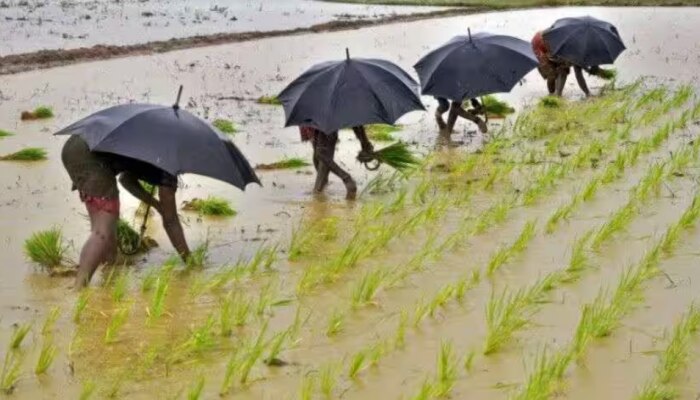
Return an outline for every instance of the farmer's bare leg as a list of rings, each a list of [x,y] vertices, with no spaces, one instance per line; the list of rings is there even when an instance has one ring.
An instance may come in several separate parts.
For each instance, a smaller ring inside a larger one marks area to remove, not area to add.
[[[582,72],[582,68],[578,66],[574,66],[574,70],[575,76],[579,86],[584,93],[585,93],[586,97],[590,97],[591,94],[588,87],[585,79]]]
[[[164,228],[172,244],[184,262],[186,262],[190,255],[190,251],[184,235],[183,229],[177,213],[176,196],[175,197],[176,189],[168,186],[159,186],[158,190],[159,202],[159,207],[157,210],[161,215]]]
[[[481,133],[487,133],[488,129],[486,123],[480,118],[476,114],[476,113],[471,110],[466,110],[460,106],[458,106],[455,111],[458,116],[473,122],[478,125],[479,129],[480,129]],[[455,102],[452,106],[454,107]]]
[[[312,140],[314,164],[316,171],[316,178],[314,188],[314,192],[320,193],[324,190],[328,183],[330,171],[326,163],[323,162],[321,155],[322,150],[321,149],[325,144],[323,136],[326,134],[319,133]]]
[[[556,77],[549,77],[551,78],[547,78],[546,83],[547,81],[547,86],[549,95],[553,95],[555,94],[556,86]]]
[[[356,197],[357,189],[356,183],[352,178],[349,173],[342,169],[334,160],[335,151],[338,138],[337,133],[329,135],[324,135],[323,139],[319,140],[319,158],[321,162],[323,172],[327,175],[325,171],[326,168],[342,180],[346,188],[346,199],[353,199]],[[319,184],[320,172],[317,178],[317,185]]]
[[[437,98],[438,102],[438,106],[436,110],[435,115],[436,121],[438,126],[441,131],[445,129],[447,125],[445,123],[443,119],[443,114],[449,111],[449,103],[446,99],[442,98]]]
[[[558,68],[558,73],[556,79],[555,87],[556,96],[562,96],[564,87],[565,87],[569,72],[568,67],[566,68]]]
[[[118,215],[99,210],[89,211],[91,223],[91,234],[81,250],[78,270],[76,278],[76,287],[81,288],[87,286],[99,265],[107,261],[110,256],[110,252],[116,249],[116,228]]]

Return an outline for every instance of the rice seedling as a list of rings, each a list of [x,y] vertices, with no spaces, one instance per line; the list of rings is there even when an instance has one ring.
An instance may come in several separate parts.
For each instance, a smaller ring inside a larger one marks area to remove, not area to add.
[[[309,374],[304,374],[300,386],[298,399],[303,400],[312,400],[313,396],[314,389],[316,385],[316,380],[314,376]]]
[[[128,317],[130,307],[124,306],[115,311],[106,330],[104,338],[104,342],[108,344],[114,343],[116,336],[119,330],[125,323]]]
[[[13,392],[20,377],[22,360],[16,352],[10,351],[6,352],[2,368],[0,372],[0,390],[6,394],[10,394]]]
[[[356,283],[351,292],[351,303],[353,308],[358,308],[374,302],[375,297],[383,285],[383,284],[387,277],[387,273],[381,269],[376,269],[367,272],[360,281]]]
[[[523,205],[531,205],[535,203],[535,201],[545,194],[551,189],[556,181],[566,173],[566,167],[559,164],[552,164],[554,165],[549,165],[540,173],[536,177],[533,183],[526,189],[522,195],[522,201]]]
[[[602,182],[602,179],[598,177],[595,177],[588,182],[581,193],[581,199],[586,202],[591,200],[596,193]]]
[[[47,159],[47,153],[45,149],[41,148],[33,147],[25,148],[16,152],[2,156],[0,156],[0,160],[7,161],[38,161]]]
[[[263,316],[270,308],[274,302],[273,283],[271,282],[268,284],[259,291],[257,302],[255,306],[255,311],[258,316]]]
[[[52,339],[45,337],[34,371],[36,375],[42,375],[49,369],[53,362],[55,358],[57,350],[56,346],[53,343]]]
[[[1,129],[0,130],[0,138],[4,138],[6,137],[13,136],[14,134],[8,131]]]
[[[252,310],[252,300],[245,298],[242,294],[237,293],[232,301],[233,305],[232,313],[232,317],[233,325],[239,327],[246,325],[249,316]]]
[[[319,378],[319,387],[321,393],[325,399],[333,399],[333,393],[338,383],[337,381],[340,371],[338,365],[333,363],[329,363],[321,367]]]
[[[279,100],[277,96],[271,95],[273,96],[262,96],[257,99],[257,103],[259,104],[270,105],[280,105],[282,104],[280,100]]]
[[[44,336],[49,336],[52,334],[55,324],[57,320],[60,315],[60,307],[56,306],[51,308],[51,309],[47,315],[41,330],[41,334]]]
[[[367,351],[367,358],[369,361],[369,365],[373,367],[377,366],[382,357],[388,353],[390,348],[387,341],[383,340],[379,341],[370,347]]]
[[[414,309],[413,318],[413,325],[416,329],[427,315],[428,316],[430,312],[430,303],[426,303],[423,299],[416,304]]]
[[[405,143],[400,141],[378,150],[372,153],[376,160],[402,172],[410,170],[420,164],[420,160],[413,154]]]
[[[455,291],[454,287],[450,283],[439,290],[435,295],[428,305],[428,313],[431,318],[434,318],[438,309],[443,308],[453,296]]]
[[[527,324],[528,316],[524,313],[530,304],[527,298],[527,294],[523,289],[513,292],[505,288],[499,296],[492,294],[486,308],[487,334],[483,354],[488,355],[494,353],[510,340],[514,332],[522,328]]]
[[[569,282],[577,280],[585,269],[589,267],[589,258],[587,252],[589,242],[595,231],[593,230],[589,230],[581,237],[576,240],[572,248],[570,259],[565,271]]]
[[[635,106],[636,109],[640,109],[646,106],[651,103],[659,103],[663,101],[667,94],[668,90],[665,86],[661,86],[645,92],[638,100]]]
[[[546,108],[562,108],[565,104],[563,100],[559,97],[553,96],[546,96],[540,100],[539,105]]]
[[[466,372],[470,373],[473,369],[474,362],[477,352],[476,350],[471,350],[465,357],[463,364],[463,366]]]
[[[284,349],[285,344],[289,338],[290,330],[285,330],[274,335],[272,339],[269,342],[269,349],[267,357],[264,360],[265,364],[270,365],[283,365],[285,364],[279,357],[281,353]]]
[[[373,124],[365,127],[368,138],[375,141],[381,141],[386,142],[395,141],[391,133],[399,131],[403,128],[397,126],[382,124]]]
[[[90,291],[86,288],[81,291],[79,296],[74,307],[73,316],[73,321],[76,323],[80,322],[82,315],[84,311],[87,307],[90,296]]]
[[[95,391],[96,387],[96,383],[91,380],[87,380],[89,381],[84,382],[81,387],[81,391],[79,395],[79,400],[86,400],[90,399],[93,395]]]
[[[191,330],[190,334],[187,340],[182,344],[181,349],[187,353],[193,353],[200,354],[214,347],[216,341],[215,340],[213,331],[216,320],[213,315],[209,315],[207,319],[200,325]]]
[[[212,125],[222,132],[226,134],[234,134],[238,132],[237,128],[232,121],[225,119],[217,119],[212,122]]]
[[[118,273],[116,279],[114,279],[114,283],[112,289],[112,300],[118,303],[121,302],[125,299],[128,291],[128,275],[125,271],[121,273]]]
[[[326,330],[326,336],[332,337],[336,335],[342,331],[344,325],[346,314],[338,310],[334,310],[331,315]]]
[[[480,271],[478,270],[473,270],[470,276],[464,277],[457,281],[454,287],[454,296],[457,302],[462,303],[466,295],[467,291],[477,286],[481,280]]]
[[[297,169],[306,167],[311,165],[308,161],[302,158],[294,157],[286,157],[279,161],[267,164],[259,164],[254,168],[261,170],[269,170],[292,169]]]
[[[240,369],[242,365],[243,358],[240,351],[239,346],[236,349],[232,351],[228,361],[226,365],[224,376],[220,390],[220,396],[225,396],[230,390],[233,384],[233,379]]]
[[[504,117],[515,112],[514,108],[504,101],[500,100],[496,97],[492,95],[487,95],[482,98],[483,106],[489,118],[495,118]]]
[[[615,69],[608,69],[600,68],[598,72],[594,75],[602,79],[611,81],[615,79],[617,75],[617,70]]]
[[[200,376],[194,384],[189,388],[187,395],[187,400],[197,400],[201,398],[205,384],[205,376]]]
[[[433,384],[430,380],[426,378],[420,388],[417,394],[410,399],[415,400],[428,400],[432,398],[434,389]]]
[[[528,375],[527,380],[522,390],[512,397],[515,400],[537,400],[550,398],[552,394],[557,388],[567,368],[571,361],[571,354],[567,351],[560,351],[550,355],[547,348],[543,348],[538,354],[535,359],[531,371]]]
[[[234,216],[238,213],[231,208],[230,204],[227,200],[212,196],[210,196],[205,199],[197,199],[197,198],[185,203],[183,209],[189,211],[195,211],[204,216]]]
[[[245,358],[242,363],[240,374],[239,382],[244,385],[248,382],[251,371],[253,367],[261,357],[266,346],[264,340],[265,335],[268,327],[268,321],[265,321],[262,326],[256,340],[249,347]]]
[[[677,398],[679,395],[678,390],[668,385],[660,384],[653,382],[648,382],[635,397],[635,400],[671,400]]]
[[[15,327],[11,336],[9,348],[14,350],[19,349],[22,343],[32,328],[32,324],[28,323],[26,324],[22,324]]]
[[[529,221],[524,227],[518,237],[510,246],[502,247],[492,255],[487,266],[487,275],[490,277],[504,264],[525,250],[535,234],[536,221]]]
[[[52,118],[54,115],[52,108],[47,106],[38,106],[33,112],[34,116],[38,119],[45,119]]]
[[[348,377],[352,379],[356,378],[359,372],[360,372],[364,369],[367,359],[367,355],[365,350],[360,350],[351,358],[349,367],[348,372]]]
[[[220,332],[221,336],[228,337],[232,335],[233,327],[233,313],[234,309],[233,302],[233,295],[230,293],[220,301],[219,308],[219,318]]]
[[[28,239],[24,242],[24,252],[29,259],[47,269],[51,269],[62,265],[66,258],[68,247],[64,242],[61,230],[60,228],[55,227],[48,230],[35,233]]]
[[[571,216],[574,210],[578,204],[578,198],[575,197],[573,200],[559,207],[550,217],[547,221],[545,230],[547,234],[553,233],[556,229],[558,225],[561,220],[568,220]]]
[[[591,247],[596,250],[614,234],[622,231],[627,227],[638,211],[637,206],[633,200],[628,202],[622,207],[612,214],[610,216],[606,222],[598,229],[592,239]]]
[[[158,320],[163,314],[165,307],[165,301],[169,287],[169,278],[165,276],[159,276],[156,281],[154,291],[151,298],[150,305],[147,310],[148,318],[148,322],[152,323]]]
[[[449,396],[456,382],[458,373],[457,361],[454,352],[452,344],[449,342],[442,342],[438,362],[436,381],[433,387],[433,395],[439,398],[444,398]]]
[[[406,310],[402,310],[399,319],[396,332],[394,336],[394,344],[395,348],[399,349],[403,349],[405,345],[406,334],[406,330],[408,323],[408,313]]]
[[[207,264],[209,257],[209,243],[208,238],[205,242],[199,245],[193,250],[191,252],[186,262],[186,268],[191,270],[192,269],[198,269],[202,268]]]

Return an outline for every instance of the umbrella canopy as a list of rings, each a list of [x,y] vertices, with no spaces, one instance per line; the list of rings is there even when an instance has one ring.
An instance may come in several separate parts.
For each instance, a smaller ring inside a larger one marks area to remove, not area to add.
[[[552,26],[543,33],[543,37],[552,54],[579,66],[587,67],[608,64],[612,64],[616,59],[626,48],[615,26],[607,22],[588,16],[573,18],[565,18],[557,20]]]
[[[78,121],[56,133],[56,135],[79,135],[88,145],[92,151],[111,153],[143,161],[174,175],[190,173],[211,177],[231,184],[243,190],[248,183],[260,183],[253,169],[237,147],[207,122],[178,107],[147,104],[126,104],[112,107],[98,112]]]
[[[404,71],[396,65],[388,61],[377,59],[348,58],[344,60],[321,63],[312,67],[287,86],[278,96],[284,107],[286,119],[286,126],[301,125],[312,126],[327,134],[340,129],[375,123],[393,124],[403,115],[414,110],[425,110],[418,95],[418,84]]]
[[[536,67],[538,63],[529,43],[514,37],[481,32],[473,35],[458,36],[424,56],[414,67],[420,77],[422,93],[458,101],[494,93],[509,92],[525,75]]]

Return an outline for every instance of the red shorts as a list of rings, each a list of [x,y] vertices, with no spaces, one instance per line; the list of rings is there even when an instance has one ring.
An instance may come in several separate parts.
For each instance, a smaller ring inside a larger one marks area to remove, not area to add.
[[[80,191],[80,197],[81,201],[85,203],[86,207],[90,213],[94,213],[99,211],[104,212],[118,216],[120,211],[120,205],[119,198],[111,198],[99,197],[86,195]]]

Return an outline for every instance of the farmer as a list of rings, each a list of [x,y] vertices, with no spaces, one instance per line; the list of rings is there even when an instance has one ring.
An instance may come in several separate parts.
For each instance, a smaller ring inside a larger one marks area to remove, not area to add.
[[[440,130],[448,134],[452,133],[458,117],[461,117],[477,124],[481,133],[487,133],[488,129],[486,124],[482,119],[478,117],[478,114],[485,114],[485,111],[477,99],[471,98],[470,102],[473,108],[468,110],[464,109],[461,102],[453,101],[451,103],[445,98],[436,97],[438,104],[435,114],[436,120]],[[444,121],[442,115],[449,110],[447,125]]]
[[[62,161],[73,183],[73,190],[78,189],[81,201],[85,204],[90,219],[91,234],[81,250],[75,288],[87,286],[98,266],[105,263],[114,263],[117,251],[117,234],[116,228],[119,217],[120,203],[116,177],[121,174],[120,181],[126,190],[140,200],[157,210],[162,217],[164,227],[172,243],[184,261],[190,253],[177,212],[175,197],[177,186],[177,178],[154,166],[134,159],[107,153],[91,152],[85,140],[74,134],[66,142],[62,151]],[[158,187],[158,199],[156,199],[141,186],[139,179]]]
[[[357,191],[357,186],[350,174],[341,168],[334,160],[335,152],[338,139],[338,132],[334,132],[327,134],[317,129],[310,126],[300,126],[300,133],[302,141],[311,141],[313,149],[313,163],[317,173],[314,189],[315,192],[320,193],[324,190],[328,183],[329,175],[331,172],[342,180],[346,188],[346,199],[350,200],[355,199]],[[360,142],[361,146],[361,150],[358,154],[358,160],[368,162],[372,160],[374,148],[367,136],[363,126],[353,127],[353,131]]]
[[[565,85],[572,66],[576,79],[579,86],[586,96],[590,97],[591,94],[583,74],[583,69],[591,75],[596,75],[600,74],[601,70],[598,66],[585,67],[574,65],[563,59],[550,54],[549,47],[544,38],[541,30],[535,34],[531,42],[533,50],[539,62],[538,70],[547,83],[548,91],[550,95],[562,96]]]

